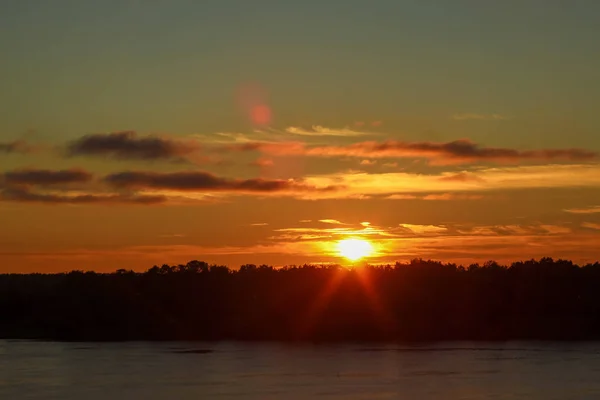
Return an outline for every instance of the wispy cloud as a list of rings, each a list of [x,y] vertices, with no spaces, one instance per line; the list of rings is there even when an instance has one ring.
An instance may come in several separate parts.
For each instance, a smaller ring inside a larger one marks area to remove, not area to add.
[[[9,142],[0,142],[0,153],[13,154],[13,153],[18,154],[26,154],[31,153],[35,151],[36,147],[30,144],[23,140],[17,140]]]
[[[418,196],[413,194],[396,194],[383,197],[388,200],[410,200],[419,199],[429,201],[448,201],[455,200],[459,201],[468,200],[479,200],[485,197],[482,195],[476,194],[454,193],[437,193],[433,194],[423,195]]]
[[[324,197],[350,197],[359,195],[376,196],[405,199],[405,195],[416,195],[420,193],[434,194],[439,193],[454,193],[477,192],[518,189],[553,188],[586,187],[600,187],[600,164],[582,165],[560,165],[526,166],[478,169],[471,172],[477,179],[467,180],[440,180],[447,175],[442,174],[390,173],[380,173],[350,172],[308,176],[303,180],[309,185],[317,187],[338,186],[338,190],[329,194],[321,193]],[[592,209],[586,211],[592,213]]]
[[[467,113],[459,113],[452,115],[452,119],[461,121],[468,120],[487,120],[491,121],[496,120],[506,120],[510,118],[503,115],[493,113],[491,114]]]
[[[444,173],[442,177],[438,178],[442,181],[448,181],[467,182],[471,181],[472,182],[481,182],[484,180],[475,174],[465,171],[457,173]]]
[[[264,168],[267,167],[271,167],[274,165],[274,161],[272,159],[266,158],[258,158],[258,159],[250,163],[251,166],[256,166]]]
[[[332,219],[321,219],[318,221],[324,223],[329,224],[342,225],[346,225],[344,223],[338,220]]]
[[[199,150],[199,146],[197,142],[193,140],[178,140],[170,138],[154,136],[139,136],[135,131],[125,131],[105,134],[93,134],[84,136],[72,142],[67,145],[67,155],[72,156],[102,156],[125,160],[171,160],[180,161],[184,158]]]
[[[585,222],[581,224],[582,227],[590,229],[599,230],[600,230],[600,224],[597,223]]]
[[[195,138],[200,139],[204,142],[217,143],[244,143],[253,142],[257,139],[246,134],[241,133],[223,132],[218,132],[213,135],[215,136],[210,137],[206,135],[191,135]]]
[[[376,161],[374,160],[365,159],[360,162],[360,165],[367,166],[371,166],[376,164]]]
[[[401,223],[396,226],[389,227],[375,226],[369,223],[361,223],[359,228],[345,227],[326,228],[314,227],[296,227],[275,229],[274,232],[280,232],[288,234],[309,234],[313,237],[304,240],[312,240],[315,236],[323,238],[332,238],[342,236],[362,236],[371,237],[375,235],[385,238],[401,238],[441,236],[447,237],[470,236],[506,236],[521,237],[563,235],[574,233],[569,226],[554,224],[504,225],[442,225]],[[286,236],[288,239],[292,236]]]
[[[400,224],[399,227],[404,229],[411,233],[419,234],[423,235],[424,234],[437,234],[442,233],[448,231],[448,228],[444,226],[430,225],[424,225],[404,224]]]
[[[511,224],[509,225],[499,225],[473,226],[466,228],[461,228],[456,231],[460,234],[465,235],[494,236],[528,236],[551,235],[560,235],[573,233],[570,227],[564,225],[550,224],[539,224],[521,225]]]
[[[550,234],[567,234],[571,232],[571,228],[563,226],[557,225],[546,224],[542,224],[538,227]]]
[[[482,195],[478,195],[451,193],[445,193],[441,194],[432,194],[424,196],[422,200],[435,201],[440,201],[461,200],[479,200],[485,197]]]
[[[411,194],[394,194],[392,195],[386,196],[385,199],[394,200],[411,200],[418,199],[419,197],[415,195]]]
[[[566,212],[576,214],[587,214],[600,213],[600,206],[591,206],[593,207],[581,208],[569,209],[563,210]]]
[[[310,128],[294,127],[288,127],[285,131],[292,134],[296,135],[307,136],[330,136],[353,137],[369,135],[372,133],[360,131],[353,130],[349,128],[343,128],[339,129],[333,128],[329,128],[318,125],[314,125]]]

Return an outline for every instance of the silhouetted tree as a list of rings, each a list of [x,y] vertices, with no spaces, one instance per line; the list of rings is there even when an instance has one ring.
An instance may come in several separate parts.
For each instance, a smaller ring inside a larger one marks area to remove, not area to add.
[[[78,271],[56,274],[0,274],[0,337],[66,340],[302,340],[325,341],[364,340],[497,340],[520,339],[579,340],[600,339],[600,262],[590,263],[581,267],[568,260],[543,258],[539,260],[517,261],[506,267],[493,261],[463,266],[422,259],[382,266],[364,266],[348,269],[335,265],[308,265],[277,268],[266,265],[245,264],[236,270],[195,260],[186,264],[154,266],[143,274],[122,268],[111,274]]]

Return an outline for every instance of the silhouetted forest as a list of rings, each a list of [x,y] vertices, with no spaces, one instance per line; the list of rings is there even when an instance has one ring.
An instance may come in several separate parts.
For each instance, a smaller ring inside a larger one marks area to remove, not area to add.
[[[245,265],[236,270],[193,260],[186,265],[154,267],[144,273],[122,270],[107,274],[76,271],[58,274],[0,274],[0,337],[83,341],[126,340],[213,340],[368,341],[499,340],[519,339],[570,340],[600,339],[600,263],[578,266],[569,261],[545,258],[502,266],[492,262],[467,267],[422,260],[377,267],[367,266],[350,270],[336,266],[308,266],[277,268],[266,266]]]

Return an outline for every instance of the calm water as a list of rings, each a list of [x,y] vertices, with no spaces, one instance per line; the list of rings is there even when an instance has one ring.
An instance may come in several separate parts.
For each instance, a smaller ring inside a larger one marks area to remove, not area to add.
[[[94,344],[44,343],[16,341],[0,341],[0,399],[111,399],[378,399],[591,399],[600,399],[600,343],[573,344],[557,343],[509,343],[503,344],[457,343],[418,347],[348,345],[332,346],[291,346],[287,345],[226,343],[219,344],[145,343]]]

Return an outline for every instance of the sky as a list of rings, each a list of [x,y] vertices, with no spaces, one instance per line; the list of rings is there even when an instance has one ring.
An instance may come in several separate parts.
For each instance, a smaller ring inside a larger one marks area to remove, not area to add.
[[[464,264],[494,260],[505,262],[548,256],[584,263],[600,260],[600,121],[596,110],[600,101],[600,2],[589,0],[454,1],[438,0],[306,0],[302,1],[188,0],[5,0],[0,5],[0,272],[147,269],[154,265],[185,263],[194,259],[236,267],[246,263],[281,265],[312,263],[346,263],[335,245],[341,240],[355,238],[371,242],[373,253],[363,262],[382,263],[427,258]]]

